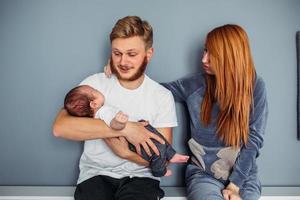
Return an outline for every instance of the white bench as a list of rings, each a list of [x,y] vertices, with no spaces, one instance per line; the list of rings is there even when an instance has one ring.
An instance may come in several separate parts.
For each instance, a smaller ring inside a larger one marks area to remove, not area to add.
[[[74,187],[59,187],[61,186],[56,187],[36,186],[0,186],[0,200],[73,200]],[[300,200],[300,187],[263,187],[263,195],[259,200]],[[163,200],[186,200],[185,193],[185,189],[182,187],[163,187],[166,197],[163,198]]]

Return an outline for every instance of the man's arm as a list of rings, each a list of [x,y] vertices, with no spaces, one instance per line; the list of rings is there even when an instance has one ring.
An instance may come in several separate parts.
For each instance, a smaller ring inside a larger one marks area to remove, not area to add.
[[[111,129],[101,120],[91,118],[83,117],[78,117],[70,116],[65,109],[62,109],[58,114],[53,125],[53,132],[54,136],[59,137],[66,139],[78,141],[90,140],[95,139],[102,138],[115,137],[122,136],[122,133],[118,131],[115,131]]]
[[[172,128],[168,127],[169,128],[156,128],[165,138],[168,142],[170,144],[172,144],[173,141]]]
[[[141,156],[136,153],[129,150],[128,143],[123,137],[118,137],[120,138],[113,138],[105,139],[106,143],[108,144],[115,154],[124,159],[126,159],[133,162],[141,165],[148,166],[149,164],[149,162],[148,162],[141,157]],[[165,138],[171,145],[172,143],[172,128],[157,128],[157,129]]]
[[[149,165],[149,162],[145,160],[140,156],[136,153],[130,150],[128,145],[128,141],[123,137],[118,137],[116,138],[107,138],[103,140],[106,142],[106,143],[116,155],[124,159],[131,161],[140,165],[147,166]]]
[[[53,128],[53,132],[54,136],[59,137],[66,139],[78,141],[90,140],[94,139],[105,138],[117,137],[122,136],[126,137],[133,145],[138,146],[142,145],[148,147],[148,144],[158,155],[159,153],[154,143],[151,141],[151,137],[161,143],[165,143],[160,137],[149,131],[144,128],[140,123],[136,122],[127,123],[126,127],[121,131],[117,131],[113,130],[106,125],[102,120],[90,118],[82,117],[78,117],[70,116],[64,108],[58,114],[54,123]]]
[[[143,147],[147,154],[151,155],[150,147],[155,153],[155,154],[159,155],[159,152],[156,146],[151,139],[154,139],[163,144],[165,143],[163,139],[159,136],[146,129],[144,126],[147,125],[147,122],[134,122],[128,121],[126,124],[125,128],[121,131],[119,132],[122,132],[124,137],[132,144],[134,145],[138,154],[141,155],[141,147]]]
[[[127,155],[128,156],[124,158],[128,160],[129,160],[135,163],[146,166],[149,166],[149,162],[148,162],[145,160],[139,155],[133,152],[131,154]],[[165,138],[168,142],[170,144],[172,144],[172,128],[157,128],[157,129]]]

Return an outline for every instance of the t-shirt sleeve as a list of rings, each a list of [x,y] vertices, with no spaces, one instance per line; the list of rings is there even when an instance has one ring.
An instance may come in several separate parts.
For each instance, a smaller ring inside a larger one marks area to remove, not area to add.
[[[104,73],[98,73],[93,75],[92,75],[83,80],[79,85],[88,85],[98,90],[103,93],[109,86],[111,80],[105,77]]]
[[[78,84],[81,86],[82,85],[89,85],[89,86],[93,85],[94,80],[93,82],[94,77],[93,79],[94,75],[92,75],[86,78]]]
[[[95,88],[96,87],[100,84],[101,84],[100,82],[102,81],[103,83],[103,77],[101,76],[104,76],[100,73],[101,74],[94,74],[86,78],[78,84],[81,85],[88,85]]]
[[[166,91],[164,94],[159,97],[156,110],[157,110],[157,113],[154,121],[152,125],[157,128],[174,127],[178,126],[177,122],[176,111],[174,99],[170,91]]]

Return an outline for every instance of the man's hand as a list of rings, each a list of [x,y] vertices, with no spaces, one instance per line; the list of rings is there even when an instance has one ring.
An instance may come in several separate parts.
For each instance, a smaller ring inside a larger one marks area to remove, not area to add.
[[[127,159],[131,153],[131,152],[128,147],[128,143],[126,139],[123,137],[111,137],[113,138],[108,138],[104,139],[104,140],[109,147],[110,147],[115,154],[124,159]]]
[[[141,155],[141,146],[143,147],[146,153],[150,156],[152,155],[150,149],[151,148],[157,156],[158,154],[159,156],[159,151],[155,145],[152,141],[151,138],[156,140],[162,144],[165,144],[164,140],[155,134],[147,130],[144,126],[147,125],[147,122],[129,122],[131,121],[127,122],[126,127],[121,131],[125,134],[123,134],[130,143],[134,145],[138,154]]]
[[[138,164],[148,167],[147,166],[150,164],[136,153],[129,150],[128,144],[127,140],[124,137],[120,136],[122,137],[108,138],[104,139],[104,140],[106,143],[116,155],[124,159],[126,159]]]
[[[237,187],[234,183],[230,182],[226,188],[227,189],[222,190],[223,196],[225,200],[242,200],[242,199],[239,194],[239,187]]]

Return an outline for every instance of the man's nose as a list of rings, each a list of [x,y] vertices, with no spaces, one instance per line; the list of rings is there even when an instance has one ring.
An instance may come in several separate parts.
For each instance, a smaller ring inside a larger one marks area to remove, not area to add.
[[[123,55],[121,56],[120,65],[126,65],[127,61],[127,59],[126,55]]]

